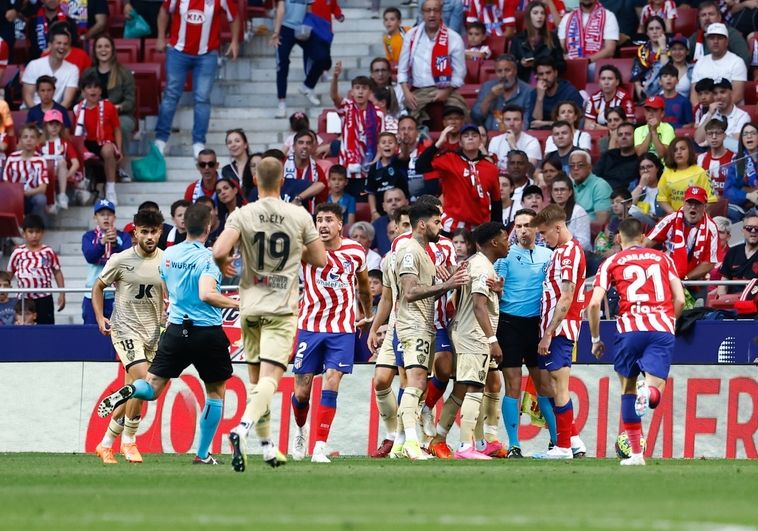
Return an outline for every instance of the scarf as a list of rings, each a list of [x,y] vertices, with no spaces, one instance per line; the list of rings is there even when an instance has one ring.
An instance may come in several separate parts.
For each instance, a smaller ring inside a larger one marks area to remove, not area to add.
[[[598,52],[602,49],[604,43],[603,38],[603,33],[606,17],[605,8],[598,2],[589,14],[587,25],[583,26],[581,9],[576,9],[569,14],[569,19],[567,23],[566,38],[567,42],[566,44],[568,56],[571,59],[575,58],[588,57]]]
[[[104,265],[113,254],[113,245],[110,241],[105,244],[105,251],[103,255],[98,262],[99,265]],[[96,227],[94,231],[93,243],[96,245],[99,243],[105,232],[98,227]],[[120,235],[117,231],[117,236],[115,244],[117,248],[120,248],[122,244],[122,240]]]
[[[74,111],[76,119],[76,123],[74,136],[84,136],[88,133],[85,126],[86,104],[86,100],[83,100],[75,106]],[[104,136],[105,108],[104,100],[98,101],[98,120],[95,135],[95,139],[98,144],[102,144],[105,140]]]
[[[378,137],[381,126],[381,118],[375,106],[369,101],[364,112],[351,100],[343,100],[344,112],[342,153],[345,165],[356,164],[361,165],[361,171],[364,175],[368,172],[368,167],[374,159],[377,151]]]
[[[203,187],[202,178],[199,178],[195,183],[194,187],[191,201],[194,205],[200,197],[207,196]],[[209,196],[215,203],[217,200],[217,195],[214,190],[212,194]]]
[[[676,212],[673,222],[673,231],[671,241],[671,256],[677,271],[679,278],[684,278],[689,271],[689,264],[691,259],[698,261],[705,250],[709,247],[710,241],[710,236],[708,230],[709,215],[705,214],[697,227],[693,227],[690,231],[695,231],[694,241],[692,251],[688,250],[688,238],[686,238],[684,229],[685,223],[683,210],[681,209]]]
[[[431,71],[435,84],[439,89],[451,86],[453,72],[452,63],[449,52],[449,35],[447,26],[442,24],[437,34],[433,47],[431,57]],[[410,42],[409,51],[410,60],[409,65],[408,79],[409,85],[413,86],[412,74],[413,54],[413,49],[418,43],[425,30],[425,24],[421,23],[416,28]]]
[[[704,36],[704,32],[702,29],[697,32],[695,47],[693,54],[693,61],[696,62],[700,59],[705,55],[704,50],[703,42]]]
[[[67,16],[74,20],[76,22],[79,33],[82,34],[86,33],[87,29],[88,13],[88,0],[68,0],[66,3],[62,3],[62,7]]]
[[[46,160],[60,161],[64,159],[67,151],[67,143],[60,138],[50,139],[42,143],[39,148],[42,155]]]
[[[41,7],[37,12],[35,24],[36,42],[39,50],[42,51],[46,50],[48,46],[47,40],[48,26],[49,24],[46,15],[45,7]],[[62,21],[66,21],[67,18],[60,6],[55,15],[54,22]]]
[[[317,164],[313,158],[309,158],[309,164],[305,169],[302,177],[298,177],[294,153],[290,152],[284,165],[283,171],[285,179],[298,179],[307,180],[313,182],[318,182]]]
[[[482,5],[483,0],[473,0],[473,4],[475,12],[480,21],[484,24],[487,35],[496,34],[494,35],[503,36],[503,29],[504,25],[503,20],[504,16],[505,0],[496,0],[496,5]]]
[[[758,187],[758,174],[756,170],[755,162],[753,158],[746,149],[744,149],[742,155],[744,163],[742,182],[742,186],[754,188]],[[737,169],[739,170],[739,165]]]

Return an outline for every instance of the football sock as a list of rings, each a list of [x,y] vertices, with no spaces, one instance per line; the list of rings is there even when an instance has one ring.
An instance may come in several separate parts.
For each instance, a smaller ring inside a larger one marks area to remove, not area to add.
[[[291,400],[292,408],[296,422],[297,426],[301,428],[304,426],[307,421],[309,410],[309,401],[307,400],[299,402],[294,393],[291,396]]]
[[[425,404],[428,408],[432,409],[443,395],[447,387],[448,382],[447,380],[443,381],[439,380],[436,376],[432,376],[427,387],[427,392],[425,400]]]
[[[277,381],[271,377],[265,377],[260,379],[253,393],[244,413],[243,418],[250,420],[251,424],[256,424],[260,418],[269,412],[269,407],[274,394],[276,392],[278,385]]]
[[[127,444],[131,444],[135,442],[136,433],[140,423],[141,417],[138,416],[132,419],[124,417],[124,425],[122,439],[122,443]]]
[[[208,456],[210,445],[215,434],[221,419],[223,410],[223,399],[208,398],[202,413],[200,421],[200,438],[198,446],[197,456],[205,460]]]
[[[571,448],[571,437],[573,421],[573,406],[570,398],[564,406],[555,406],[554,410],[556,419],[557,431],[557,439],[556,446],[563,448]]]
[[[124,419],[123,417],[119,419],[110,418],[108,427],[102,440],[101,445],[106,448],[112,448],[116,438],[123,432],[124,428]]]
[[[146,381],[142,379],[137,379],[131,384],[134,388],[134,392],[131,398],[137,398],[149,401],[155,400],[156,396],[153,387]]]
[[[571,437],[578,436],[579,434],[578,430],[572,418],[571,431]]]
[[[329,433],[336,411],[338,391],[322,390],[319,411],[317,428],[316,441],[327,441]]]
[[[405,436],[407,441],[418,441],[416,428],[417,424],[417,413],[421,395],[423,390],[413,387],[407,387],[404,393],[399,406],[398,412],[403,424]]]
[[[504,396],[502,400],[502,414],[506,431],[507,432],[509,448],[515,446],[520,446],[520,442],[518,437],[519,419],[519,400],[515,398],[507,396]]]
[[[390,386],[389,388],[375,392],[375,397],[378,411],[388,434],[386,438],[394,440],[397,429],[397,418],[398,404],[393,390]]]
[[[269,441],[271,436],[270,431],[270,410],[267,410],[261,418],[256,422],[255,427],[256,436],[262,441]]]
[[[624,427],[628,437],[632,453],[638,454],[642,453],[641,442],[641,421],[635,410],[636,394],[623,394],[621,398],[621,414]]]
[[[461,407],[463,401],[451,394],[444,402],[440,417],[437,426],[437,435],[445,439],[454,422],[457,414]]]
[[[484,438],[484,433],[483,426],[485,414],[481,404],[474,430],[474,439],[477,441],[482,441]],[[482,402],[484,398],[480,392],[480,396],[482,396]]]
[[[656,387],[649,385],[648,388],[650,394],[649,399],[649,409],[655,409],[658,405],[661,398],[661,394],[660,390]]]
[[[461,408],[460,439],[461,444],[471,444],[475,437],[474,433],[480,413],[483,396],[482,392],[474,393],[466,392]]]
[[[550,441],[556,445],[557,439],[556,418],[550,398],[538,395],[537,398],[541,413],[545,420],[550,434]]]
[[[491,393],[485,392],[483,395],[482,409],[484,414],[483,423],[484,439],[488,442],[498,441],[498,431],[500,419],[500,395],[497,393]]]

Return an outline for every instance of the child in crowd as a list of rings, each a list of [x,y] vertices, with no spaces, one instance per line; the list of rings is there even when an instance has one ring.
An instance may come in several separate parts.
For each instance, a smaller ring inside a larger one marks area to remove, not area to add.
[[[369,289],[372,301],[372,314],[375,312],[380,300],[383,289],[383,275],[381,270],[374,269],[369,271],[368,270],[369,284]]]
[[[370,165],[366,187],[371,215],[373,221],[385,214],[383,207],[383,198],[386,191],[396,188],[403,190],[405,197],[409,196],[407,180],[408,166],[408,161],[398,157],[398,142],[396,137],[393,133],[384,132],[379,135],[379,160]]]
[[[11,299],[8,293],[0,293],[0,326],[5,325],[13,325],[15,321],[15,312],[14,310],[17,298]],[[11,288],[11,275],[5,271],[0,271],[0,288]]]
[[[669,63],[662,67],[659,74],[660,78],[660,83],[665,104],[664,116],[666,121],[670,123],[674,128],[689,127],[694,125],[694,121],[690,99],[682,95],[676,90],[679,77],[679,71],[673,64]]]
[[[698,102],[693,109],[694,123],[698,124],[702,121],[702,117],[707,114],[710,106],[714,99],[714,81],[710,78],[703,78],[695,84],[695,89]]]
[[[303,112],[299,111],[292,114],[289,118],[289,123],[291,134],[285,139],[282,151],[286,156],[293,147],[295,134],[300,131],[305,130],[310,130],[310,124],[308,116]],[[323,139],[317,135],[316,140],[316,145],[319,146],[323,144]]]
[[[347,185],[347,175],[346,170],[343,165],[335,164],[329,169],[328,178],[328,193],[327,202],[339,204],[343,209],[343,224],[347,229],[355,222],[356,212],[356,199],[351,195],[344,192]]]
[[[97,73],[92,71],[81,80],[80,85],[84,98],[74,109],[76,120],[75,136],[85,136],[84,143],[88,151],[103,160],[105,176],[105,196],[107,200],[117,206],[118,202],[115,188],[118,166],[118,162],[121,157],[123,142],[121,127],[117,109],[108,99],[102,99],[103,84]]]
[[[25,243],[13,250],[9,262],[11,280],[15,275],[19,288],[32,288],[42,290],[38,292],[21,294],[21,297],[34,300],[36,307],[36,324],[55,324],[53,296],[43,291],[52,287],[53,277],[59,289],[64,287],[64,278],[62,273],[58,256],[51,248],[42,242],[45,226],[43,219],[39,216],[31,214],[25,217],[22,228]],[[58,296],[58,312],[65,308],[65,294],[61,292]]]
[[[69,182],[73,184],[81,181],[83,177],[79,171],[80,165],[77,152],[71,141],[67,140],[68,135],[63,126],[63,115],[57,110],[53,109],[45,112],[44,138],[39,148],[40,153],[45,160],[54,162],[58,188],[56,205],[63,210],[68,209],[68,204],[67,186]]]
[[[677,18],[677,11],[675,2],[672,0],[648,0],[648,4],[643,7],[640,16],[640,21],[637,32],[641,34],[644,33],[644,29],[648,20],[653,16],[657,16],[664,20],[665,24],[665,32],[670,34],[673,30],[673,20]]]
[[[618,227],[621,222],[628,217],[630,208],[632,204],[632,197],[629,189],[617,189],[612,192],[611,197],[611,207],[612,215],[606,226],[598,235],[595,240],[594,247],[594,252],[606,258],[618,252],[620,248],[616,243],[616,236],[618,232]]]
[[[174,227],[169,231],[162,234],[158,245],[163,249],[173,246],[185,241],[186,237],[186,226],[184,220],[184,215],[187,209],[192,203],[186,199],[181,199],[174,202],[171,206],[170,211]]]
[[[467,48],[465,51],[465,57],[470,60],[479,61],[490,59],[492,55],[490,48],[485,44],[486,36],[486,29],[483,23],[479,21],[475,21],[467,23]]]
[[[35,124],[27,124],[22,128],[19,140],[19,150],[7,157],[3,172],[3,181],[23,184],[24,189],[25,209],[25,214],[35,214],[44,220],[46,216],[46,206],[47,200],[46,193],[49,180],[46,163],[44,159],[38,155],[36,149],[40,141],[41,133]]]
[[[713,118],[705,125],[706,139],[709,149],[706,153],[701,153],[698,157],[698,165],[707,171],[710,177],[714,191],[718,197],[723,197],[727,171],[735,154],[724,146],[724,141],[726,137],[726,133],[727,125],[725,121],[717,118]]]
[[[71,122],[67,109],[53,99],[56,88],[56,80],[53,76],[43,75],[37,79],[35,85],[37,94],[40,100],[40,103],[30,108],[27,115],[27,123],[35,123],[40,128],[44,128],[44,116],[47,111],[52,110],[57,110],[63,115],[63,125],[67,130],[71,130]]]
[[[383,115],[382,132],[389,132],[395,134],[397,134],[399,123],[396,112],[391,109],[392,103],[392,97],[389,89],[385,88],[375,88],[373,92],[373,101],[375,105]]]
[[[386,32],[383,37],[386,58],[390,62],[392,67],[396,67],[399,62],[404,36],[408,28],[401,25],[402,17],[400,10],[395,7],[386,8],[383,14],[383,22]]]
[[[13,324],[21,326],[26,325],[33,325],[37,324],[37,320],[38,318],[36,310],[36,305],[33,299],[27,299],[29,298],[23,300],[19,299],[14,302],[14,322]]]

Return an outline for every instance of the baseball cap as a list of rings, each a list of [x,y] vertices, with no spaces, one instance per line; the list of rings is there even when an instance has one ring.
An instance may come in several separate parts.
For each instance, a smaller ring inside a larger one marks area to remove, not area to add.
[[[480,134],[479,127],[474,124],[468,123],[470,124],[465,124],[461,129],[459,133],[461,135],[462,135],[468,131],[474,131],[478,134]]]
[[[94,205],[94,213],[98,213],[99,211],[104,209],[108,209],[115,213],[116,211],[115,205],[110,201],[106,199],[99,199]]]
[[[680,33],[678,33],[672,37],[669,43],[669,48],[675,44],[679,44],[684,46],[687,49],[689,49],[689,40]]]
[[[711,23],[708,27],[705,33],[706,37],[713,35],[719,35],[728,38],[728,31],[726,25],[722,23]]]
[[[460,108],[456,106],[450,105],[446,105],[443,109],[443,117],[447,116],[451,114],[456,114],[465,115],[464,111]]]
[[[46,123],[54,121],[59,121],[57,122],[63,123],[63,115],[59,110],[55,109],[50,109],[44,113],[43,121]]]
[[[702,204],[707,204],[707,194],[706,190],[701,187],[695,186],[689,186],[684,195],[684,202],[691,200],[696,201]]]
[[[713,88],[725,88],[731,90],[733,88],[732,84],[730,80],[722,77],[722,78],[714,80],[714,83]]]
[[[661,109],[665,109],[665,103],[662,97],[658,96],[651,96],[653,97],[648,97],[645,101],[643,106],[646,108]]]
[[[525,197],[529,195],[536,194],[541,195],[539,196],[543,197],[543,194],[542,189],[537,185],[533,184],[525,187],[522,193],[522,197]]]

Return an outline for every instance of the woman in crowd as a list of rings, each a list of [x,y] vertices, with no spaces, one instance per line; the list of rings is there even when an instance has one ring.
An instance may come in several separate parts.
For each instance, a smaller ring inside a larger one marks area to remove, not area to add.
[[[708,173],[697,164],[697,157],[693,142],[689,137],[675,137],[669,147],[665,159],[666,168],[661,176],[659,183],[658,199],[661,206],[667,213],[671,213],[682,207],[684,194],[688,186],[698,186],[704,188],[708,193],[709,200],[714,197],[712,187]]]
[[[605,109],[605,126],[608,131],[608,136],[605,136],[599,140],[599,145],[600,153],[603,154],[608,150],[618,148],[616,131],[620,125],[632,117],[627,117],[626,113],[622,107],[611,107]]]
[[[563,101],[558,104],[553,111],[552,118],[553,121],[564,120],[572,125],[573,133],[573,145],[589,152],[591,149],[591,138],[589,133],[581,130],[581,123],[584,117],[584,113],[574,101]],[[556,147],[551,135],[547,139],[545,147],[544,155],[555,151]]]
[[[585,129],[591,130],[596,129],[602,130],[607,129],[607,123],[605,113],[608,108],[621,107],[627,115],[634,116],[634,110],[633,95],[629,94],[623,86],[623,81],[621,73],[615,65],[606,64],[601,67],[598,76],[600,89],[590,96],[585,105]]]
[[[363,221],[357,221],[349,228],[349,238],[350,238],[358,242],[367,252],[367,270],[377,269],[381,269],[381,257],[377,252],[370,248],[375,236],[375,229],[370,223]]]
[[[514,204],[512,199],[514,188],[514,184],[512,178],[506,174],[501,174],[499,177],[499,181],[502,206],[502,221],[505,226],[510,229],[510,226],[514,220],[515,214]]]
[[[744,125],[741,130],[737,153],[735,155],[733,162],[728,169],[724,191],[724,195],[729,201],[728,217],[734,222],[741,221],[747,211],[754,209],[758,202],[758,148],[758,124],[750,122]]]
[[[562,165],[560,160],[556,155],[543,160],[541,171],[535,173],[535,178],[536,184],[542,189],[544,198],[551,198],[552,193],[551,190],[553,181],[556,176],[562,173]]]
[[[233,211],[247,203],[247,201],[241,193],[239,182],[234,178],[222,177],[217,182],[215,187],[217,207],[217,212],[219,224],[219,231],[223,231],[227,218]]]
[[[678,82],[676,86],[676,91],[680,94],[688,98],[690,97],[691,81],[694,64],[688,62],[689,41],[682,35],[678,34],[669,41],[668,50],[668,54],[664,54],[660,60],[660,66],[670,63],[676,67],[678,71]],[[649,84],[649,94],[658,94],[661,90],[659,73],[660,69],[656,69],[656,74]]]
[[[253,178],[253,171],[251,167],[251,155],[249,151],[249,143],[245,132],[241,129],[233,129],[226,132],[225,142],[231,159],[230,163],[224,166],[221,171],[221,177],[229,179],[234,179],[241,184],[241,190],[243,197],[247,197],[250,191],[254,187]]]
[[[653,16],[646,23],[645,32],[649,40],[640,46],[632,68],[631,80],[635,82],[635,94],[638,101],[642,101],[648,96],[657,95],[649,85],[657,76],[658,71],[662,65],[661,59],[667,52],[667,38],[665,32],[665,25],[663,19],[658,16]]]
[[[633,205],[628,214],[638,219],[644,224],[651,227],[667,214],[657,200],[659,180],[664,170],[664,166],[658,157],[650,152],[646,152],[639,159],[637,170],[638,177],[636,186],[631,191]]]
[[[587,250],[592,250],[590,220],[588,214],[580,205],[576,204],[572,180],[566,174],[561,173],[553,179],[551,190],[551,194],[552,202],[563,208],[566,213],[567,224],[568,228],[584,249]]]
[[[512,39],[510,52],[517,60],[519,77],[526,82],[534,84],[534,64],[537,59],[548,58],[552,59],[560,72],[564,71],[566,65],[562,48],[556,32],[548,28],[548,8],[540,1],[533,1],[526,6],[524,22],[525,29]]]

